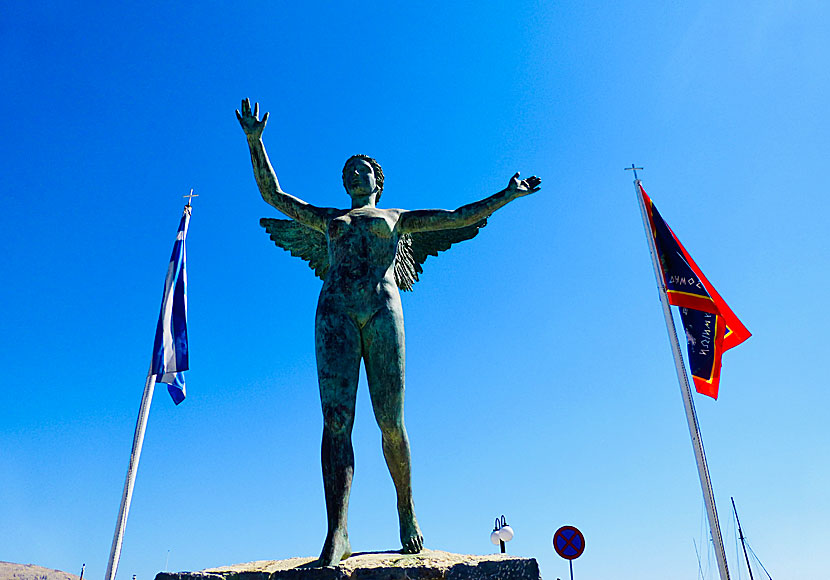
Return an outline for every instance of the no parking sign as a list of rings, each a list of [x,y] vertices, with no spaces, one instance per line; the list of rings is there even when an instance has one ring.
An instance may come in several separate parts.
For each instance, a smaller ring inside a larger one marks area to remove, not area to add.
[[[555,533],[553,537],[553,546],[556,553],[565,559],[569,560],[571,580],[573,580],[573,570],[572,561],[580,556],[584,552],[585,546],[585,540],[583,535],[578,529],[573,526],[561,526]]]

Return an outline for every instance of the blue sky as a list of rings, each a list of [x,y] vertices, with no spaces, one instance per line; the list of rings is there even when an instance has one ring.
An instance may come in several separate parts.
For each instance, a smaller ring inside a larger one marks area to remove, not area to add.
[[[232,113],[244,96],[258,101],[271,116],[263,139],[286,191],[317,205],[346,206],[339,169],[351,153],[369,153],[384,166],[384,207],[451,209],[500,190],[515,171],[543,177],[543,190],[501,209],[478,237],[426,262],[420,283],[403,298],[407,333],[407,424],[412,444],[416,509],[430,549],[486,554],[494,518],[504,513],[517,534],[507,551],[539,559],[544,579],[566,577],[568,565],[551,550],[552,532],[567,523],[583,530],[588,548],[574,566],[576,577],[697,578],[694,542],[705,545],[700,489],[628,165],[643,165],[643,185],[688,250],[754,336],[725,356],[719,401],[695,397],[734,578],[738,575],[729,497],[736,497],[745,534],[774,577],[825,578],[830,517],[826,377],[827,197],[830,8],[818,1],[708,2],[660,5],[629,0],[606,5],[516,1],[428,5],[256,3],[135,4],[11,3],[0,12],[1,240],[0,335],[5,387],[0,392],[0,560],[36,564],[102,579],[104,575],[167,264],[186,192],[197,189],[188,243],[191,362],[187,401],[175,408],[162,388],[153,403],[118,578],[149,580],[159,571],[318,554],[325,528],[319,457],[320,416],[313,348],[313,317],[320,283],[305,264],[273,246],[257,221],[279,215],[256,192],[244,137]],[[393,490],[362,380],[355,431],[356,471],[350,510],[350,537],[356,551],[394,549],[398,543]],[[704,548],[703,567],[716,571]]]

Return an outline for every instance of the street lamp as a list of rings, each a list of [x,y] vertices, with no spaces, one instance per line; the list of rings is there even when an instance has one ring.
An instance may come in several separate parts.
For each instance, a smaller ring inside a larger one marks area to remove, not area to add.
[[[494,529],[490,536],[491,542],[495,545],[500,545],[501,553],[505,553],[505,542],[510,541],[514,535],[513,529],[506,523],[505,517],[503,514],[500,518],[496,518],[495,521]]]

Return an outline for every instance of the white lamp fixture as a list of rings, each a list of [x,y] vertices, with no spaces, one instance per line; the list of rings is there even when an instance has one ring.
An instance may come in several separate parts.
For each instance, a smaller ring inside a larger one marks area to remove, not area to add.
[[[496,518],[494,528],[490,536],[491,542],[495,545],[500,545],[501,553],[505,553],[505,542],[510,541],[514,536],[514,530],[506,522],[504,514],[500,518]]]

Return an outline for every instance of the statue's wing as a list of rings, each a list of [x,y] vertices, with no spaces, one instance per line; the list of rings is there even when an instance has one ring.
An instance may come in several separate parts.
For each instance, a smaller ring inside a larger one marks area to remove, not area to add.
[[[290,252],[292,256],[299,257],[306,261],[320,279],[325,280],[326,275],[329,268],[328,251],[326,237],[323,233],[292,220],[287,220],[268,218],[262,218],[259,223],[270,235],[271,240],[279,247]]]
[[[395,276],[398,287],[404,291],[411,291],[413,284],[419,280],[419,274],[423,273],[422,265],[430,255],[437,256],[439,252],[447,250],[455,243],[467,240],[476,236],[479,229],[485,226],[487,222],[486,218],[474,224],[461,228],[419,232],[401,235],[398,242],[395,264]]]

